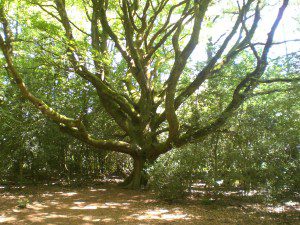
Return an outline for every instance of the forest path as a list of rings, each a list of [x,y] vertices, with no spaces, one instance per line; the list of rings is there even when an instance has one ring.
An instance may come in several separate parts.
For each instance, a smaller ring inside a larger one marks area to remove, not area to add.
[[[297,212],[291,219],[286,215],[276,216],[266,213],[256,211],[252,209],[243,207],[240,205],[202,205],[199,200],[190,200],[185,202],[169,204],[156,199],[154,193],[150,191],[138,191],[122,189],[113,184],[103,184],[92,187],[77,188],[57,187],[59,186],[26,187],[18,190],[12,189],[8,191],[4,189],[0,190],[0,224],[17,224],[21,225],[32,224],[82,224],[86,225],[93,224],[196,224],[248,224],[297,224]],[[20,199],[28,199],[29,201],[26,208],[20,209],[18,206]]]

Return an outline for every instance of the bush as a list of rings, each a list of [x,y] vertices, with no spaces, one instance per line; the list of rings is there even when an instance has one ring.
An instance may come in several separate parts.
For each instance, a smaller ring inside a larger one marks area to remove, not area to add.
[[[194,166],[191,165],[191,161],[195,158],[189,156],[189,153],[176,149],[166,154],[158,159],[156,163],[151,167],[149,172],[150,176],[150,187],[152,187],[157,194],[160,199],[171,202],[182,200],[189,195],[193,181],[193,170]]]

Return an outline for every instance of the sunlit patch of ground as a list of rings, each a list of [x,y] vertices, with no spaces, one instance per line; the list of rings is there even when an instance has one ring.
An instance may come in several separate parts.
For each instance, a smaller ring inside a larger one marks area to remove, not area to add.
[[[242,206],[235,204],[220,204],[217,202],[205,205],[200,198],[193,198],[185,202],[170,204],[157,200],[151,191],[137,191],[120,189],[115,184],[104,184],[100,186],[79,188],[70,188],[54,186],[50,187],[48,186],[13,188],[8,191],[4,188],[0,188],[0,223],[7,224],[87,224],[192,224],[281,224],[297,224],[299,217],[298,202],[288,202],[284,205],[278,206],[266,206],[262,208],[260,204],[250,204],[246,203]],[[30,200],[25,209],[22,209],[18,207],[20,200]],[[292,213],[286,214],[287,209]]]

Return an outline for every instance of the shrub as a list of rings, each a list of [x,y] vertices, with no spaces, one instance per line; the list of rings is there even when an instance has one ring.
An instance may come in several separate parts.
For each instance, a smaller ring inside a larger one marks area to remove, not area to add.
[[[171,152],[159,158],[155,164],[149,169],[150,179],[150,187],[152,187],[157,194],[159,198],[167,201],[172,202],[182,200],[187,197],[191,190],[191,186],[193,182],[193,170],[194,166],[191,166],[191,161],[194,159],[186,152],[180,151],[180,149],[176,149]]]

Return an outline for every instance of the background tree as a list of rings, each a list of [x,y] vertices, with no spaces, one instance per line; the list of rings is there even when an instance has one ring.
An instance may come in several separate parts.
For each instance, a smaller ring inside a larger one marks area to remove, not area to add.
[[[191,67],[190,58],[198,44],[200,32],[215,24],[218,17],[209,14],[209,10],[221,2],[208,0],[198,1],[154,1],[146,0],[142,2],[123,0],[118,3],[103,0],[75,1],[57,0],[53,1],[1,1],[0,6],[1,34],[0,41],[5,69],[21,92],[22,96],[44,115],[59,126],[61,130],[101,151],[105,150],[124,153],[132,156],[134,168],[131,174],[125,182],[126,186],[132,188],[140,187],[145,165],[154,162],[158,157],[174,148],[196,141],[203,140],[210,134],[217,133],[235,113],[238,108],[249,98],[262,93],[253,91],[258,88],[263,90],[264,94],[277,90],[267,88],[266,83],[274,88],[274,84],[300,80],[292,74],[283,71],[281,78],[269,79],[262,77],[267,68],[269,51],[273,43],[274,34],[288,4],[288,0],[283,1],[264,42],[254,43],[254,37],[259,25],[260,15],[263,5],[260,1],[250,0],[229,7],[233,23],[225,34],[216,35],[216,43],[212,45],[207,62],[200,64],[196,69]],[[214,106],[206,94],[200,90],[217,90],[214,83],[219,81],[224,86],[227,95]],[[111,126],[114,131],[106,133],[97,119],[90,124],[87,118],[93,113],[100,113],[100,119],[111,120]],[[239,66],[242,60],[248,62],[247,67],[227,77],[226,69],[228,65]],[[187,115],[194,113],[196,122],[191,123]],[[37,81],[39,88],[35,88],[28,80]],[[31,71],[25,65],[30,62],[34,67]],[[210,109],[208,117],[202,117],[207,111],[208,104]],[[64,101],[59,101],[60,93],[64,94]],[[60,88],[66,88],[67,92],[60,92]],[[96,111],[100,104],[104,110]],[[65,86],[56,84],[65,81]],[[228,83],[222,83],[223,79],[228,79]],[[254,56],[245,59],[250,53]],[[46,82],[41,82],[41,75]],[[198,104],[192,106],[190,102]]]

